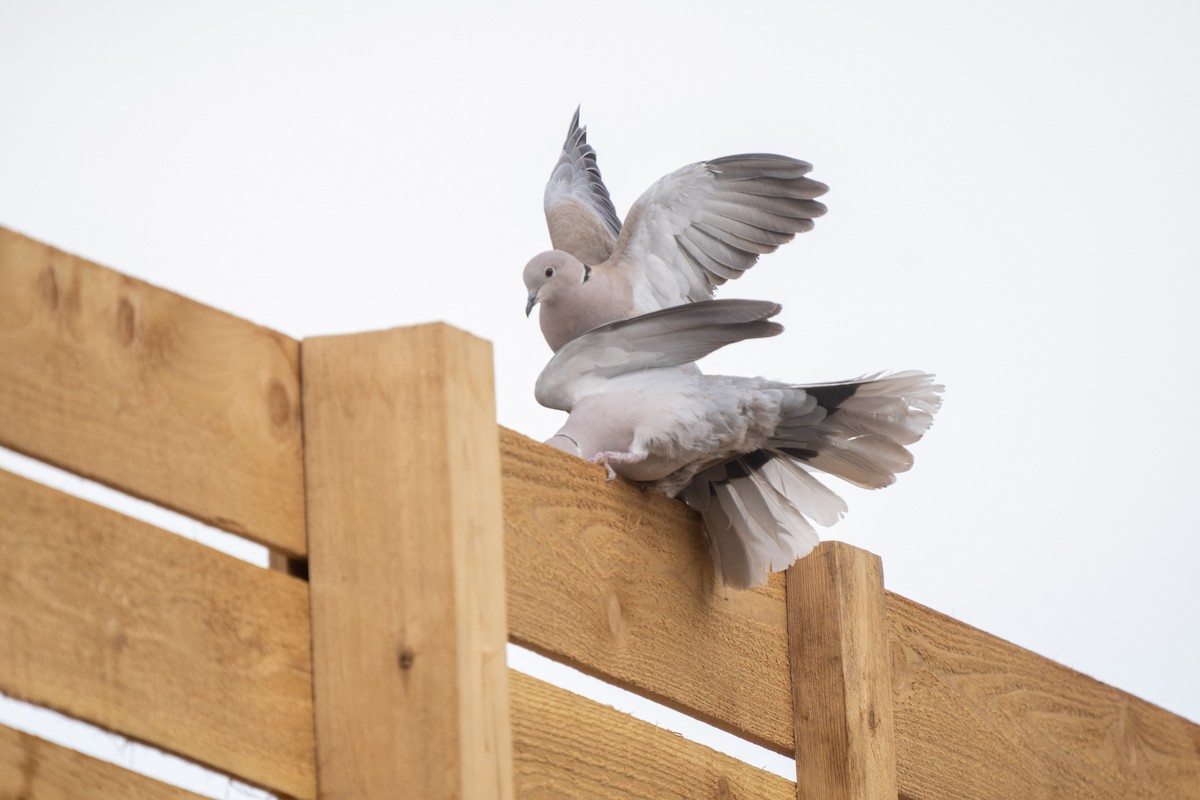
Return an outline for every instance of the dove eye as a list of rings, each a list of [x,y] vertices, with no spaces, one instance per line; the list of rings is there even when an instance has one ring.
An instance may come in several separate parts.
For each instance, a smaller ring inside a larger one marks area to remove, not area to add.
[[[548,267],[545,271],[545,277],[548,278],[552,277],[554,273],[554,269],[552,267]]]

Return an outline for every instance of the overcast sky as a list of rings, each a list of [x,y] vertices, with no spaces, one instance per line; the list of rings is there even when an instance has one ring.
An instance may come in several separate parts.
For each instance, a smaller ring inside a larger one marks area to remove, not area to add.
[[[1196,501],[1200,381],[1200,5],[1193,2],[835,2],[639,3],[636,15],[593,3],[429,4],[258,2],[0,2],[0,224],[296,337],[446,320],[494,342],[500,423],[546,439],[562,417],[535,404],[531,385],[549,355],[534,321],[525,319],[521,267],[547,244],[541,192],[577,103],[620,215],[658,176],[692,161],[746,151],[774,151],[808,160],[829,189],[825,218],[719,294],[781,301],[784,336],[739,345],[708,360],[707,368],[802,382],[847,378],[882,369],[930,369],[947,384],[944,407],[899,484],[875,494],[839,486],[851,513],[828,534],[882,555],[889,588],[1196,720],[1200,719]]]

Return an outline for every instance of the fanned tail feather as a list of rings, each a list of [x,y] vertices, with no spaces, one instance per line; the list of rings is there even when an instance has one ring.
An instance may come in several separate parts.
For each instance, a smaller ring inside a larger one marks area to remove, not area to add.
[[[893,484],[897,474],[911,468],[913,458],[905,446],[919,440],[931,423],[943,389],[929,373],[905,372],[882,377],[872,377],[840,384],[799,387],[795,397],[785,402],[782,420],[767,447],[721,463],[697,474],[678,496],[702,514],[710,541],[716,572],[726,586],[746,588],[766,582],[768,572],[785,569],[812,550],[819,540],[812,523],[827,527],[837,523],[848,510],[844,500],[818,480],[809,470],[818,469],[868,489]]]
[[[808,517],[823,525],[832,524],[845,512],[844,502],[805,471],[803,467],[760,451],[756,458],[741,458],[718,466],[696,477],[680,496],[702,514],[710,541],[716,573],[725,585],[741,589],[764,583],[769,572],[783,570],[812,550],[820,539]]]
[[[848,507],[842,498],[819,481],[804,467],[790,458],[774,458],[762,466],[761,474],[768,484],[812,521],[824,527],[831,527],[845,515]]]
[[[905,447],[919,440],[931,425],[934,413],[940,406],[943,387],[928,373],[910,371],[843,384],[834,384],[816,387],[798,387],[818,396],[836,394],[836,401],[824,420],[806,431],[804,425],[782,424],[772,445],[787,452],[796,451],[805,464],[865,488],[880,488],[894,483],[897,474],[908,470],[912,465],[912,457]]]

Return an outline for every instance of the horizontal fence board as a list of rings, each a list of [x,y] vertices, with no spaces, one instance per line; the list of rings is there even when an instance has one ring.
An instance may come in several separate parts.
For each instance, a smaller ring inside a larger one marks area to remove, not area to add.
[[[502,428],[501,446],[505,499],[510,637],[519,643],[786,754],[793,752],[784,595],[780,581],[747,593],[713,588],[712,573],[698,518],[680,504],[619,481],[606,484],[603,471]],[[968,797],[1200,797],[1200,726],[895,594],[887,593],[889,643],[892,653],[899,794],[912,800]]]
[[[201,796],[130,771],[116,765],[96,759],[22,732],[0,725],[0,798],[16,800],[174,800],[201,800]]]
[[[795,800],[795,786],[792,782],[613,709],[525,675],[510,671],[516,787],[518,796],[526,800],[605,800],[690,798]]]
[[[305,546],[297,341],[0,227],[0,441],[2,445],[284,551],[303,555]]]
[[[893,632],[892,650],[899,779],[902,793],[915,800],[970,797],[985,800],[1008,798],[1075,798],[1091,800],[1138,798],[1200,798],[1200,726],[1054,662],[897,595],[888,594],[888,613]]]
[[[0,662],[0,691],[65,713],[258,784],[300,797],[315,796],[307,583],[251,565],[204,546],[0,470]]]
[[[748,591],[726,590],[714,584],[711,560],[698,517],[680,503],[620,481],[606,483],[603,470],[501,428],[501,460],[504,488],[509,629],[513,641],[560,659],[782,753],[792,753],[792,707],[782,575],[775,575],[767,586]]]

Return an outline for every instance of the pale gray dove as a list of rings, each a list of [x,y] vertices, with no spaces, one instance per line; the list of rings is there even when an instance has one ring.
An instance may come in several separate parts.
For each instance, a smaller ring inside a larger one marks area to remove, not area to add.
[[[767,154],[735,155],[687,165],[657,180],[631,207],[622,228],[598,168],[595,151],[588,143],[576,109],[561,154],[545,190],[544,205],[553,249],[535,256],[523,270],[528,295],[526,313],[540,303],[539,324],[547,342],[554,351],[583,332],[601,324],[681,304],[711,299],[716,288],[754,265],[759,255],[771,252],[813,226],[813,220],[827,210],[815,198],[827,192],[826,185],[806,177],[812,165],[786,156]]]
[[[727,586],[743,588],[764,582],[769,570],[783,570],[812,549],[818,539],[811,522],[832,526],[847,510],[843,500],[813,477],[810,470],[820,470],[866,488],[886,487],[913,464],[906,446],[921,438],[939,405],[942,388],[929,373],[906,372],[839,383],[799,386],[764,379],[700,374],[693,362],[729,343],[780,334],[782,326],[769,320],[781,309],[776,303],[747,300],[713,300],[679,306],[598,327],[565,344],[552,358],[537,380],[535,394],[541,405],[569,412],[565,425],[546,443],[594,462],[662,493],[682,499],[703,514],[718,575]]]

